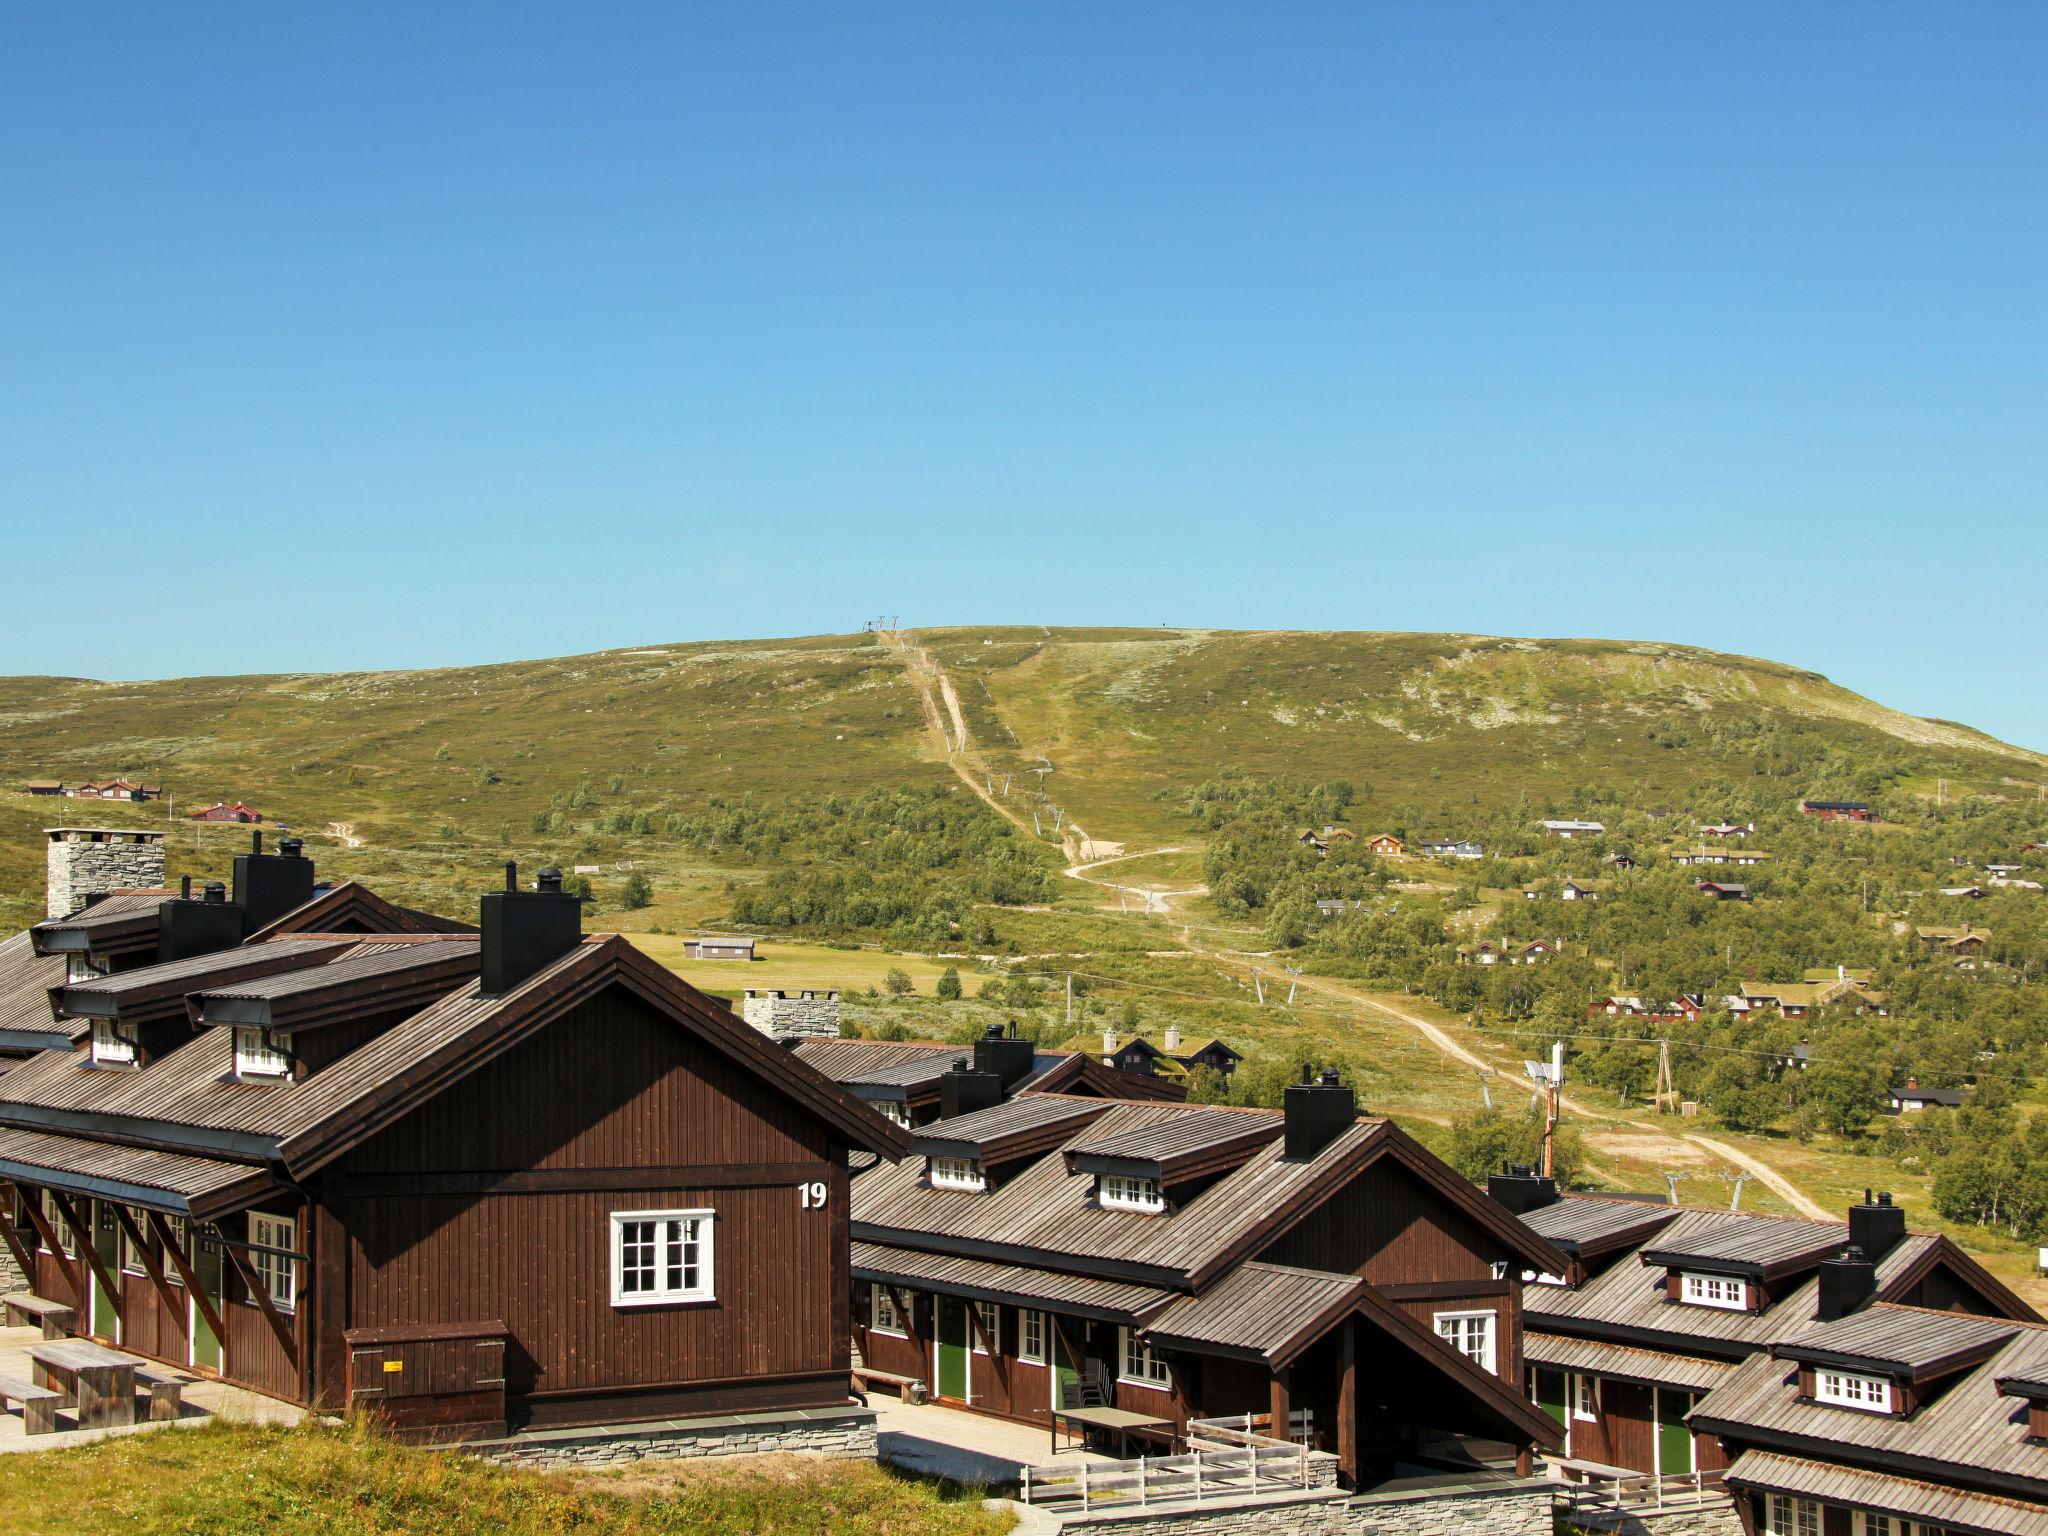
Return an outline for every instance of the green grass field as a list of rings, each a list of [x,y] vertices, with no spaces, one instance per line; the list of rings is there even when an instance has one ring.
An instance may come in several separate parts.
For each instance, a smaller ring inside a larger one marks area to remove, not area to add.
[[[1013,1522],[984,1508],[977,1496],[893,1474],[873,1464],[781,1457],[647,1464],[623,1471],[569,1474],[500,1469],[462,1455],[402,1447],[361,1427],[277,1429],[213,1422],[30,1455],[0,1456],[0,1492],[12,1529],[42,1536],[127,1536],[131,1533],[258,1533],[274,1536],[550,1536],[875,1536],[1000,1536]]]

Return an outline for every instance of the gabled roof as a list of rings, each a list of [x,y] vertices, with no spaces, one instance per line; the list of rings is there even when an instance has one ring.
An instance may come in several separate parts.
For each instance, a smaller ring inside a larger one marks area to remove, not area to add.
[[[1643,1250],[1641,1258],[1643,1265],[1732,1275],[1770,1281],[1813,1268],[1844,1245],[1842,1231],[1831,1224],[1763,1217],[1744,1222],[1676,1224]]]
[[[158,939],[158,907],[175,893],[165,890],[115,892],[92,902],[70,914],[33,925],[29,931],[36,953],[47,954],[89,951],[114,957],[155,950]]]
[[[1566,1194],[1547,1205],[1521,1214],[1523,1223],[1565,1254],[1583,1260],[1638,1244],[1677,1219],[1682,1213],[1678,1207],[1635,1201]]]
[[[1082,1132],[1065,1144],[1064,1155],[1070,1170],[1099,1173],[1135,1173],[1157,1177],[1169,1184],[1227,1170],[1243,1162],[1255,1149],[1275,1141],[1284,1130],[1278,1116],[1223,1107],[1190,1105],[1179,1114],[1142,1125]]]
[[[345,881],[319,894],[249,936],[253,941],[283,934],[326,933],[435,933],[474,934],[475,926],[420,910],[399,906],[357,882]]]
[[[66,959],[60,954],[37,954],[30,933],[25,930],[0,941],[0,1052],[66,1048],[69,1044],[69,1028],[58,1023],[50,1012],[49,990],[62,983],[66,975]]]
[[[1986,1358],[2023,1326],[2009,1319],[1905,1307],[1879,1302],[1861,1311],[1813,1328],[1773,1346],[1772,1353],[1781,1359],[1888,1375],[1910,1382],[1943,1375]]]
[[[1930,1477],[1942,1483],[2048,1502],[2048,1452],[2030,1441],[2026,1413],[1997,1387],[2000,1379],[2048,1372],[2048,1329],[2013,1324],[2013,1333],[1996,1351],[1905,1417],[1817,1403],[1800,1397],[1796,1369],[1784,1360],[1761,1353],[1741,1366],[1697,1407],[1688,1421],[1694,1431],[1721,1434],[1753,1446],[1872,1468],[1904,1477]]]
[[[1358,1276],[1252,1261],[1237,1267],[1200,1296],[1183,1295],[1145,1324],[1145,1334],[1160,1342],[1253,1361],[1278,1369],[1285,1366],[1306,1344],[1323,1335],[1334,1321],[1353,1310],[1368,1283]]]
[[[1110,1102],[1095,1098],[1074,1098],[1052,1095],[1027,1095],[975,1112],[937,1120],[913,1132],[913,1151],[925,1156],[963,1156],[994,1163],[1048,1151],[1082,1131],[1085,1126],[1108,1111]]]
[[[189,1013],[204,1025],[255,1025],[296,1031],[357,1018],[426,1006],[481,969],[481,944],[467,936],[419,936],[407,943],[385,938],[350,946],[346,953],[321,965],[210,985],[186,998]]]
[[[1020,1093],[1092,1094],[1115,1100],[1183,1102],[1189,1092],[1185,1082],[1177,1078],[1126,1072],[1103,1063],[1084,1052],[1074,1052],[1063,1055],[1019,1084],[1016,1091]]]
[[[249,980],[322,964],[340,957],[352,947],[347,939],[291,938],[235,947],[54,987],[50,991],[51,1012],[58,1017],[139,1019],[183,1013],[187,996],[211,986]]]

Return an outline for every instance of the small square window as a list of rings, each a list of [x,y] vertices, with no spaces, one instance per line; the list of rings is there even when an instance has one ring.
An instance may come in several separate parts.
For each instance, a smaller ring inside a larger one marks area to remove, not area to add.
[[[132,1065],[136,1062],[137,1052],[134,1040],[122,1033],[114,1020],[95,1019],[91,1027],[91,1057],[94,1064],[107,1066]]]
[[[1124,1326],[1121,1330],[1121,1379],[1132,1384],[1156,1387],[1170,1386],[1170,1372],[1166,1362],[1136,1330]]]
[[[714,1300],[713,1211],[698,1210],[616,1212],[611,1215],[613,1272],[612,1301],[614,1306],[638,1306]]]
[[[945,1156],[936,1156],[928,1159],[928,1177],[932,1188],[969,1192],[983,1192],[987,1185],[980,1162],[969,1158]]]
[[[870,1288],[871,1303],[870,1330],[903,1338],[907,1335],[904,1323],[891,1293],[883,1286],[875,1285]]]
[[[1434,1316],[1435,1331],[1461,1353],[1490,1373],[1495,1369],[1494,1336],[1495,1316],[1491,1311],[1481,1312],[1439,1313]]]
[[[1001,1310],[996,1303],[985,1301],[976,1301],[972,1303],[980,1326],[974,1330],[972,1346],[975,1353],[986,1355],[992,1352],[1001,1353]]]
[[[292,1039],[290,1033],[238,1025],[234,1030],[234,1063],[236,1075],[244,1077],[281,1078],[289,1075],[292,1063],[291,1052]]]

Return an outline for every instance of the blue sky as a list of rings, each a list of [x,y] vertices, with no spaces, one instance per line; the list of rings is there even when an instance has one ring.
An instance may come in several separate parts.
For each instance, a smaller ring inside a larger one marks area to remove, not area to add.
[[[1,671],[126,676],[476,662],[653,641],[843,631],[889,611],[907,620],[1449,630],[1674,639],[1804,664],[1892,704],[2048,748],[2048,696],[2033,621],[2047,566],[2047,7],[2034,4],[1414,4],[15,5],[0,14],[0,527]],[[98,582],[116,619],[89,623],[77,589]]]

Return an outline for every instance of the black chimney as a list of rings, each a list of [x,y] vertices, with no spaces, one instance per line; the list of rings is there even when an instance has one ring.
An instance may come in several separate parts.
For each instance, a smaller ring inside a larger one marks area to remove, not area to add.
[[[942,1076],[940,1083],[940,1116],[945,1119],[993,1107],[1002,1101],[1003,1081],[996,1072],[970,1068],[965,1057],[955,1059],[953,1068]]]
[[[181,896],[163,901],[158,905],[158,942],[157,959],[159,963],[199,956],[231,948],[240,943],[245,933],[243,909],[227,902],[224,885],[217,881],[206,884],[201,900],[190,897],[190,881],[188,876],[181,881]]]
[[[1819,1268],[1817,1320],[1824,1323],[1832,1322],[1857,1311],[1874,1295],[1876,1288],[1876,1262],[1853,1242],[1844,1252],[1823,1260]]]
[[[488,996],[509,992],[575,948],[582,941],[581,898],[563,892],[561,870],[551,867],[540,870],[533,891],[518,888],[516,863],[506,863],[506,889],[485,894],[481,901],[481,991]]]
[[[1903,1208],[1895,1205],[1890,1192],[1880,1192],[1873,1201],[1867,1189],[1864,1202],[1848,1210],[1848,1241],[1852,1246],[1861,1250],[1873,1264],[1882,1260],[1908,1234]]]
[[[1356,1115],[1354,1092],[1340,1083],[1336,1068],[1325,1068],[1318,1081],[1309,1065],[1303,1064],[1301,1083],[1288,1086],[1284,1091],[1284,1158],[1289,1161],[1305,1161],[1311,1159],[1354,1122]]]
[[[1036,1052],[1032,1042],[1019,1036],[1016,1022],[1011,1020],[1006,1035],[1001,1025],[989,1025],[985,1036],[975,1042],[974,1066],[976,1071],[997,1074],[1002,1089],[1006,1091],[1029,1074],[1035,1064]]]
[[[1502,1172],[1488,1176],[1487,1195],[1518,1216],[1549,1206],[1560,1198],[1555,1180],[1541,1176],[1529,1164],[1505,1163]]]
[[[254,933],[313,898],[315,877],[313,862],[303,856],[303,842],[295,837],[280,840],[278,853],[265,855],[262,851],[262,832],[255,832],[250,853],[237,856],[233,863],[234,901],[244,912],[245,933]]]

